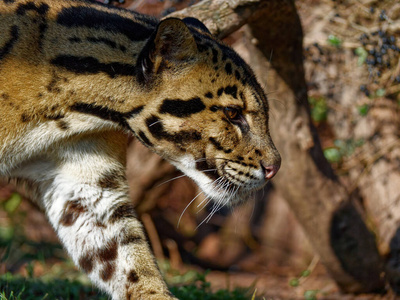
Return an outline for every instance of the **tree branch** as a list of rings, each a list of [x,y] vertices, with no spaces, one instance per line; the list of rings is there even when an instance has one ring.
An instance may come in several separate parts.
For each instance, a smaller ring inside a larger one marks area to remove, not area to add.
[[[168,15],[168,17],[174,17],[178,18],[191,17],[197,18],[205,24],[212,34],[221,39],[224,38],[238,29],[253,19],[257,19],[262,11],[267,10],[272,11],[285,3],[290,2],[287,0],[276,1],[256,0],[204,0],[194,5]]]

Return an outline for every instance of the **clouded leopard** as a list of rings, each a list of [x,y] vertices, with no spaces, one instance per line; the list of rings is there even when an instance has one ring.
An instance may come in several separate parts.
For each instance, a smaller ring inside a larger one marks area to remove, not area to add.
[[[128,189],[124,171],[127,137],[131,133],[145,145],[173,164],[196,182],[208,197],[223,205],[235,204],[247,199],[249,193],[261,188],[275,175],[280,165],[280,157],[270,138],[268,126],[268,105],[266,97],[247,64],[230,48],[214,38],[200,21],[192,18],[180,19],[168,18],[162,21],[126,10],[108,7],[95,2],[75,0],[0,0],[0,176],[25,187],[33,200],[42,208],[74,262],[85,272],[97,286],[111,295],[113,299],[174,299],[167,289],[145,239],[145,235],[128,196]]]

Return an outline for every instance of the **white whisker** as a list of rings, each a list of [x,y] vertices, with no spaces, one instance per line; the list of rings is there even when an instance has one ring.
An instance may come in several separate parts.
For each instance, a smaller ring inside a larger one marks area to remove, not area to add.
[[[177,176],[168,180],[165,181],[161,183],[154,188],[156,188],[167,183],[172,181],[186,176],[186,174],[182,174],[184,175]]]
[[[149,125],[149,127],[150,127],[158,123],[162,122],[162,120],[159,120]]]
[[[216,203],[213,207],[212,211],[211,211],[207,217],[203,219],[203,221],[199,223],[200,224],[196,227],[196,231],[204,222],[208,223],[208,222],[214,214],[216,211],[216,207],[220,207],[219,206],[219,205],[217,206]]]
[[[217,171],[217,169],[210,169],[206,170],[202,170],[201,172],[206,172]]]
[[[206,197],[205,199],[201,201],[201,203],[196,207],[200,209],[197,210],[196,214],[197,214],[207,206],[212,200],[210,197]],[[203,203],[205,204],[203,206],[199,208]]]
[[[189,203],[182,212],[178,220],[177,227],[178,229],[181,220],[183,216],[183,215],[188,208],[198,197],[200,195],[204,192],[202,191],[198,193]]]

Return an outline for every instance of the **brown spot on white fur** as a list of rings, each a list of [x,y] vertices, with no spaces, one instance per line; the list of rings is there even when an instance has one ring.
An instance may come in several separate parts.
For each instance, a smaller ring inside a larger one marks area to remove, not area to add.
[[[87,210],[81,203],[82,199],[79,199],[75,200],[66,202],[63,211],[62,215],[60,219],[60,224],[64,226],[73,226],[76,221],[81,214],[87,211]]]

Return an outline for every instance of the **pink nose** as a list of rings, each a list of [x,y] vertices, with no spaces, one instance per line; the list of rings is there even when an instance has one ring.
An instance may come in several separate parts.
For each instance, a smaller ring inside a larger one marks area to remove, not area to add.
[[[261,162],[261,166],[263,170],[265,175],[265,179],[268,180],[272,179],[278,171],[280,169],[280,165],[265,165],[265,163],[263,162]]]

